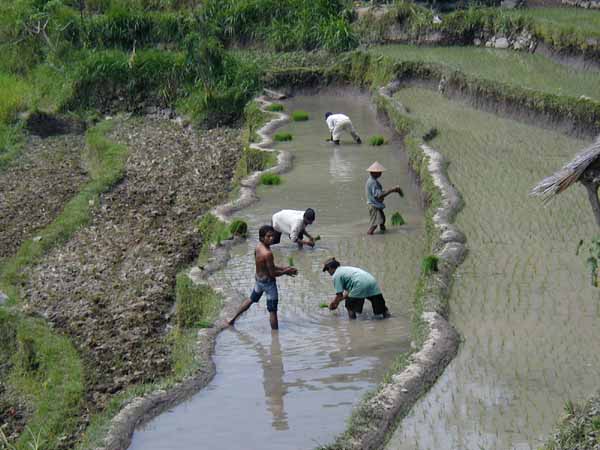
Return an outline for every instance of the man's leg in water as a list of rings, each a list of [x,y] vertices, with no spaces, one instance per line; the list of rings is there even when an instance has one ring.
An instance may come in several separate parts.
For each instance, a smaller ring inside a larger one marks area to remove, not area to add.
[[[233,318],[227,321],[228,325],[233,326],[238,317],[242,314],[249,309],[253,302],[250,298],[248,298],[243,301],[238,310]]]
[[[278,330],[278,320],[277,311],[273,311],[275,312],[270,312],[270,321],[271,329],[274,330]]]

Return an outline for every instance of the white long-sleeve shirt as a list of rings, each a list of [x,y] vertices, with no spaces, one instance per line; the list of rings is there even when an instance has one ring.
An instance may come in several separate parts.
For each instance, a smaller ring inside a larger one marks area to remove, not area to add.
[[[304,211],[292,210],[282,210],[272,215],[272,223],[275,230],[282,233],[288,234],[291,240],[294,242],[298,241],[299,235],[305,230],[304,217]]]
[[[333,131],[336,126],[337,125],[342,122],[346,121],[350,121],[349,117],[343,114],[339,113],[335,114],[333,114],[329,116],[326,120],[326,122],[330,131]]]

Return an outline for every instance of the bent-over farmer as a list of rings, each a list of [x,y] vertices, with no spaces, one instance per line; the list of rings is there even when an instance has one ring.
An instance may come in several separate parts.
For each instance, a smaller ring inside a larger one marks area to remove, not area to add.
[[[371,174],[367,180],[365,187],[370,218],[370,226],[367,232],[371,236],[374,232],[378,225],[382,233],[385,232],[385,215],[383,211],[385,207],[383,200],[390,194],[396,192],[403,196],[403,193],[399,185],[386,191],[384,191],[382,186],[378,180],[381,176],[382,172],[386,170],[380,163],[376,161],[366,170]]]
[[[288,235],[291,241],[297,244],[299,249],[304,245],[315,246],[315,239],[307,232],[306,227],[314,222],[316,216],[315,212],[311,207],[303,211],[286,209],[275,213],[272,217],[272,225],[275,231],[275,239],[273,244],[279,244],[281,236],[284,233]],[[309,238],[304,240],[304,237]]]
[[[330,112],[326,112],[325,115],[326,122],[330,132],[330,137],[327,141],[333,141],[334,144],[339,145],[341,134],[345,131],[351,134],[352,137],[357,144],[361,144],[362,142],[349,117],[343,114],[339,113],[334,114]]]
[[[328,272],[333,278],[333,284],[335,289],[336,295],[334,299],[329,305],[329,310],[336,310],[340,302],[345,301],[345,305],[350,319],[356,319],[356,313],[362,313],[365,298],[371,302],[374,315],[382,314],[385,319],[390,316],[389,310],[386,306],[385,301],[376,279],[369,273],[359,268],[348,266],[341,266],[339,262],[333,257],[325,261],[323,268],[323,272]]]
[[[256,267],[255,280],[255,284],[250,297],[244,300],[233,318],[228,321],[228,325],[233,325],[240,315],[250,308],[251,305],[258,302],[264,293],[266,293],[267,309],[270,315],[270,325],[273,330],[278,330],[278,319],[277,315],[278,303],[278,292],[276,278],[284,275],[295,276],[297,273],[297,269],[293,267],[279,267],[275,266],[273,253],[270,248],[275,236],[273,227],[269,225],[263,225],[259,231],[259,243],[255,250],[255,263]]]

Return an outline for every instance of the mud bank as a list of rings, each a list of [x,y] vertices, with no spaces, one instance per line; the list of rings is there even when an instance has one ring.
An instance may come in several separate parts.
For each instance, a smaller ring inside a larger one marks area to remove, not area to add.
[[[103,195],[93,213],[90,225],[80,230],[64,245],[53,250],[35,266],[27,269],[28,279],[25,289],[23,309],[27,312],[41,315],[57,328],[71,337],[84,359],[88,392],[86,407],[91,412],[103,409],[112,396],[130,385],[152,380],[171,369],[168,347],[164,340],[164,331],[169,320],[173,298],[173,285],[178,268],[195,258],[200,241],[194,224],[197,217],[228,192],[233,172],[241,153],[238,130],[216,129],[198,134],[190,128],[182,128],[173,121],[150,119],[129,119],[118,124],[110,137],[130,147],[124,180],[111,191]],[[81,421],[88,420],[85,413]]]

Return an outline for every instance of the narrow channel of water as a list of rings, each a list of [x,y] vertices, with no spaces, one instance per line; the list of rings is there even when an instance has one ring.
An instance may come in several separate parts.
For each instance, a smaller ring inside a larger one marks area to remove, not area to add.
[[[588,143],[548,130],[534,127],[475,110],[460,103],[448,101],[433,91],[411,88],[399,92],[397,96],[417,118],[438,129],[438,137],[430,144],[450,159],[449,177],[463,195],[465,207],[457,216],[457,224],[467,235],[469,255],[457,272],[450,301],[450,322],[457,327],[465,340],[458,354],[428,394],[419,401],[397,430],[387,448],[391,450],[478,450],[537,449],[548,437],[561,416],[566,400],[582,401],[597,389],[600,375],[600,301],[598,290],[591,287],[586,267],[587,245],[578,257],[575,253],[579,240],[594,237],[597,231],[584,189],[578,184],[559,196],[549,207],[543,207],[538,198],[528,198],[528,192],[536,182],[558,169]]]
[[[241,317],[235,327],[224,331],[218,336],[215,357],[217,373],[211,384],[187,402],[160,416],[133,435],[132,449],[256,449],[266,450],[309,449],[329,442],[344,429],[352,408],[370,388],[374,387],[397,355],[409,347],[412,303],[424,241],[423,220],[416,189],[408,172],[406,158],[390,131],[378,122],[367,97],[348,93],[322,92],[317,95],[301,96],[283,102],[288,112],[301,109],[310,113],[310,121],[289,124],[280,130],[292,133],[293,141],[279,146],[294,152],[294,170],[283,176],[283,185],[259,188],[260,201],[240,214],[250,225],[251,237],[246,244],[238,246],[226,268],[215,275],[214,281],[242,300],[252,290],[254,269],[253,251],[257,243],[257,231],[277,210],[314,208],[318,215],[309,231],[322,238],[314,249],[297,250],[286,237],[274,249],[276,264],[287,265],[290,257],[299,271],[298,277],[280,277],[280,331],[271,333],[264,299]],[[335,312],[321,309],[319,304],[333,298],[331,277],[321,271],[322,261],[333,255],[344,264],[362,267],[374,274],[379,281],[393,317],[387,320],[373,319],[369,303],[365,307],[366,313],[358,321],[349,321],[342,307]],[[395,211],[401,212],[408,224],[395,229],[389,224],[389,233],[367,237],[368,217],[364,194],[365,170],[376,159],[388,169],[381,178],[384,188],[400,183],[405,193],[403,200],[394,194],[386,200],[388,217]],[[357,146],[348,135],[339,147],[324,142],[328,134],[324,118],[325,111],[343,112],[349,115],[365,143]],[[376,133],[386,136],[390,143],[381,147],[368,146],[368,138]]]

